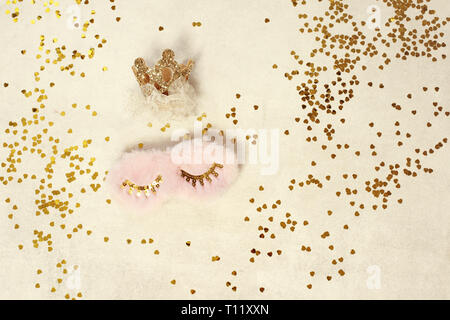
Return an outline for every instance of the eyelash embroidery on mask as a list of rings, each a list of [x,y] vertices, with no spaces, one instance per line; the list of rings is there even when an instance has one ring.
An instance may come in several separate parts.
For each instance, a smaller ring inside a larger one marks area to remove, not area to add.
[[[164,182],[163,181],[162,176],[158,175],[156,179],[149,185],[141,186],[135,184],[129,180],[125,180],[121,185],[122,189],[126,188],[130,188],[128,190],[128,195],[132,195],[135,190],[137,191],[135,195],[140,198],[142,191],[146,197],[149,197],[150,193],[150,191],[155,194],[157,190],[156,189],[160,187],[160,183]]]
[[[199,181],[202,186],[204,186],[204,179],[211,183],[212,179],[208,176],[212,174],[217,178],[219,174],[214,170],[217,168],[223,168],[223,165],[217,163],[213,163],[213,165],[204,173],[200,175],[193,175],[183,170],[181,170],[181,176],[188,182],[192,181],[192,186],[195,187],[196,185],[197,180]]]

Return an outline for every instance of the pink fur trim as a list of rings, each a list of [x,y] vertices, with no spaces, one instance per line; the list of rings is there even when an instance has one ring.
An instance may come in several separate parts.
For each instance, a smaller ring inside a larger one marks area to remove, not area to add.
[[[222,164],[224,168],[216,168],[215,170],[218,174],[218,178],[210,174],[211,182],[205,180],[203,187],[197,180],[196,187],[192,186],[191,182],[187,182],[179,173],[178,176],[180,185],[179,196],[191,198],[193,197],[200,198],[209,197],[220,194],[230,185],[237,175],[237,171],[236,158],[234,152],[217,144],[209,142],[204,142],[196,144],[199,140],[189,140],[180,143],[174,147],[182,150],[181,155],[185,153],[189,155],[194,160],[196,156],[202,163],[187,163],[177,164],[177,172],[185,171],[193,175],[200,175],[209,170],[214,163]],[[227,164],[231,159],[233,164]]]
[[[175,181],[172,172],[173,168],[167,165],[170,161],[169,154],[157,150],[149,150],[145,151],[135,151],[125,154],[116,166],[112,169],[108,175],[108,181],[112,188],[114,195],[123,203],[130,204],[138,208],[147,209],[155,206],[167,198],[171,191],[170,187]],[[127,179],[138,185],[148,185],[152,183],[158,175],[161,175],[163,180],[155,194],[151,193],[149,198],[142,194],[140,197],[128,194],[127,188],[123,189],[121,187],[122,183]]]
[[[200,199],[216,195],[225,190],[237,176],[238,171],[234,152],[214,143],[201,141],[197,139],[181,142],[173,147],[171,151],[163,151],[155,149],[149,150],[139,150],[126,153],[122,158],[110,171],[107,180],[111,186],[113,194],[120,202],[134,207],[138,209],[150,209],[157,206],[167,199],[172,197],[193,198]],[[155,194],[151,193],[148,198],[143,194],[139,197],[134,193],[130,195],[127,188],[121,188],[123,182],[128,179],[137,185],[150,185],[160,174],[163,180]],[[198,181],[195,188],[181,176],[181,169],[193,175],[199,175],[208,171],[214,162],[222,164],[224,168],[216,168],[219,177],[211,176],[212,182],[204,181],[203,187]],[[185,157],[181,164],[179,156]],[[193,162],[197,158],[197,163]]]

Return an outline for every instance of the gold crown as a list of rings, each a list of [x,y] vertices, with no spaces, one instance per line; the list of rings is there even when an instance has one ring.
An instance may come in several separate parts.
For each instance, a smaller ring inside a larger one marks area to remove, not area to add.
[[[169,88],[175,80],[180,79],[188,80],[189,75],[193,67],[194,63],[192,60],[189,60],[186,65],[177,63],[174,59],[175,54],[172,49],[167,49],[162,52],[162,57],[154,67],[149,68],[143,58],[137,58],[134,63],[132,69],[141,88],[144,95],[149,96],[153,90],[153,86],[155,88],[165,95],[169,95]]]

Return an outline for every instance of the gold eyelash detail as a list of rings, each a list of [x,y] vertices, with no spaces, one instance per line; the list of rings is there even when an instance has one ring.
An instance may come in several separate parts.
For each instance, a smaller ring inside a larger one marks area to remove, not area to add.
[[[193,175],[183,170],[181,170],[181,176],[188,182],[192,181],[192,186],[195,187],[196,185],[197,179],[203,187],[204,184],[204,179],[211,183],[212,179],[208,176],[212,174],[217,178],[219,174],[214,170],[217,168],[223,168],[223,165],[217,163],[213,163],[213,165],[204,173],[200,175]]]
[[[160,187],[160,183],[164,182],[163,181],[162,176],[158,175],[156,179],[149,185],[140,186],[135,184],[129,180],[125,180],[121,185],[122,189],[126,188],[130,188],[128,190],[128,195],[132,195],[134,191],[137,191],[136,196],[140,197],[142,192],[143,192],[146,197],[150,196],[150,191],[155,194],[157,190],[156,189]]]

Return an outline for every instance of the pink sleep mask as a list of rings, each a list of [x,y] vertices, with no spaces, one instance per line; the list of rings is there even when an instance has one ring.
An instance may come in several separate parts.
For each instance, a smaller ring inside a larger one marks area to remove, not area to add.
[[[107,181],[111,185],[113,194],[122,203],[142,209],[149,209],[172,197],[202,198],[214,196],[225,190],[233,181],[237,175],[238,169],[236,158],[234,151],[213,142],[206,142],[201,139],[193,139],[181,142],[166,151],[156,149],[144,150],[136,150],[125,154],[122,158],[112,169],[108,175]]]

